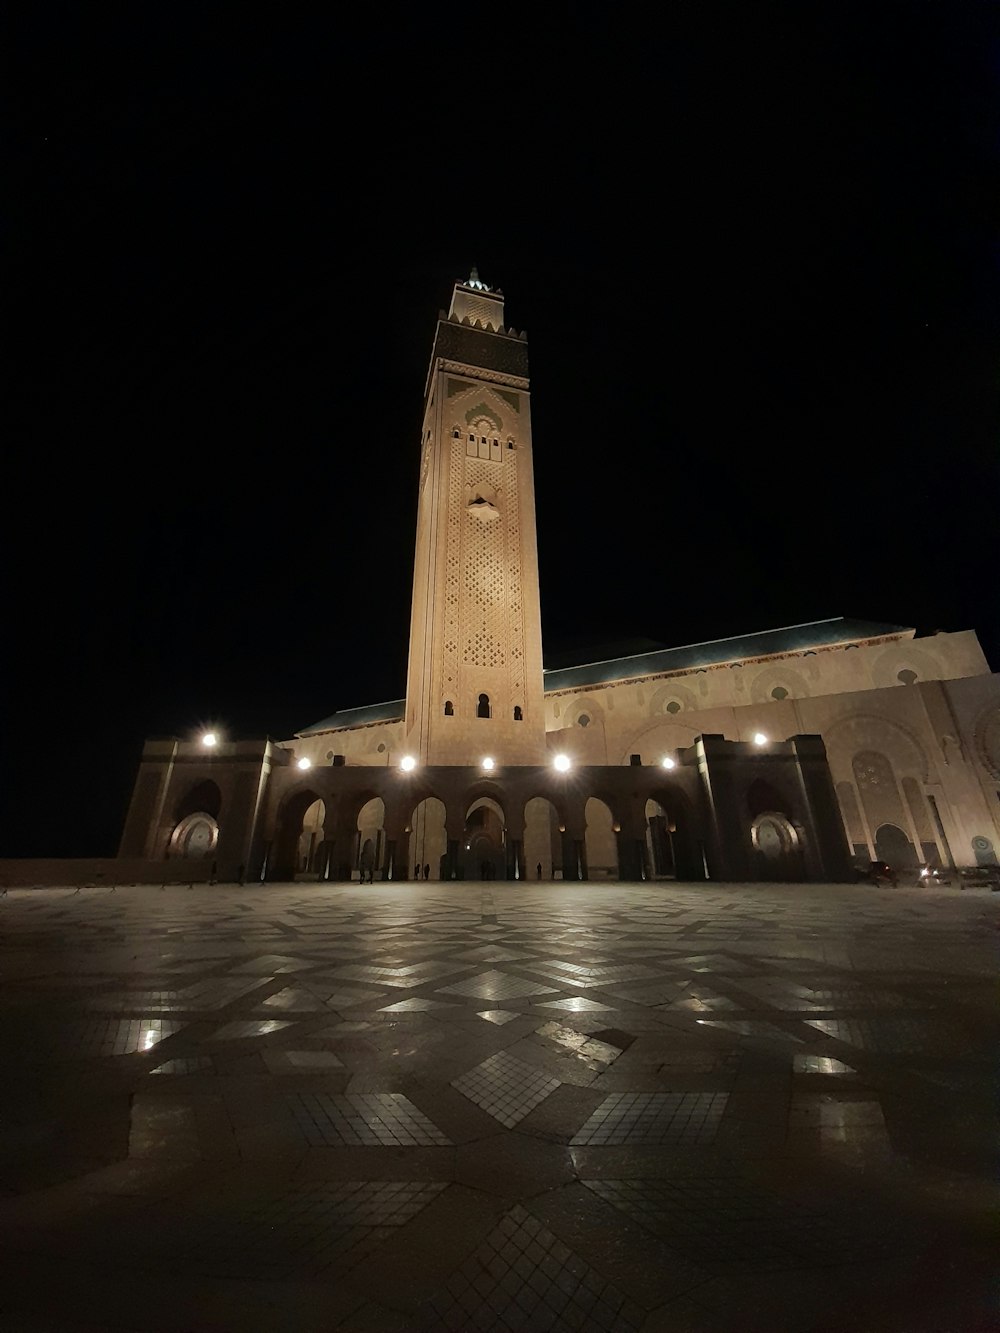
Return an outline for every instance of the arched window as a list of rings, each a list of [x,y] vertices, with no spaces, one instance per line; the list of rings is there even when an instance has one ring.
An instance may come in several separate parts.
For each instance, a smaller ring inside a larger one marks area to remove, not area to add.
[[[585,728],[590,725],[591,719],[586,713],[582,713],[578,718],[578,726]]]
[[[454,716],[454,709],[453,702],[449,700],[444,703],[444,716]]]
[[[514,706],[513,713],[513,720],[518,721],[523,720],[523,714],[521,706]]]
[[[479,695],[477,709],[477,717],[482,718],[488,718],[491,716],[490,709],[490,703],[489,696],[484,693]]]

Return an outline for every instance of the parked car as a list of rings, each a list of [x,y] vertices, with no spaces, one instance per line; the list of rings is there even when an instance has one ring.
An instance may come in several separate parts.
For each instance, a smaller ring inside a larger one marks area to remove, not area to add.
[[[896,888],[898,884],[898,877],[894,869],[886,861],[872,861],[859,870],[858,877],[859,882],[869,883],[876,886],[880,884],[889,884]]]

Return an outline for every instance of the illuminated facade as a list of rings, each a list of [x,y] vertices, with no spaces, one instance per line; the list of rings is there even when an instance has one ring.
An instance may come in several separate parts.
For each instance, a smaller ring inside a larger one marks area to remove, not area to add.
[[[838,619],[543,673],[526,338],[505,325],[503,297],[473,277],[454,287],[449,311],[438,320],[427,381],[419,460],[420,478],[406,699],[338,712],[281,743],[151,741],[145,748],[119,854],[133,863],[223,878],[523,878],[850,879],[852,860],[885,859],[895,864],[994,864],[1000,841],[1000,678],[991,675],[973,631],[917,639],[909,628]]]

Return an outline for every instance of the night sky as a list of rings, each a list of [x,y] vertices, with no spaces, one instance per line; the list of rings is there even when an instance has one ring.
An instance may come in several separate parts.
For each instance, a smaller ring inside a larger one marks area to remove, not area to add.
[[[15,35],[20,196],[14,210],[16,407],[7,434],[12,601],[11,783],[0,855],[113,854],[144,736],[183,734],[210,720],[234,737],[285,737],[339,708],[401,697],[405,675],[423,388],[437,313],[472,265],[505,293],[507,323],[529,332],[543,630],[548,665],[615,655],[646,639],[671,646],[838,615],[978,633],[995,669],[1000,667],[996,585],[998,302],[997,182],[1000,43],[995,5],[867,4],[501,7],[474,21],[457,5],[307,22],[278,9],[260,26],[164,7],[35,13]]]

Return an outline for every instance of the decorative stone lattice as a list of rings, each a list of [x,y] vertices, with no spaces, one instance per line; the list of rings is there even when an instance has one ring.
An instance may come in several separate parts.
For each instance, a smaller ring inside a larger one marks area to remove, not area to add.
[[[461,545],[463,510],[462,502],[465,450],[464,441],[452,439],[449,473],[447,562],[445,582],[445,658],[444,662],[446,682],[454,682],[457,676],[458,658],[460,584],[462,563]]]
[[[498,461],[467,458],[464,439],[450,439],[448,502],[448,531],[444,595],[444,687],[453,686],[458,679],[460,666],[510,668],[511,703],[523,706],[523,604],[521,582],[517,451],[504,449]],[[468,510],[465,500],[482,482],[495,490],[501,521],[486,522]]]
[[[469,666],[502,667],[506,662],[504,613],[505,593],[505,535],[500,524],[484,524],[472,515],[465,519],[463,538],[463,574],[464,608],[463,661]],[[466,484],[474,491],[478,484],[496,477],[495,465],[485,461],[469,459],[466,466]],[[506,508],[506,496],[497,496],[499,503]]]

